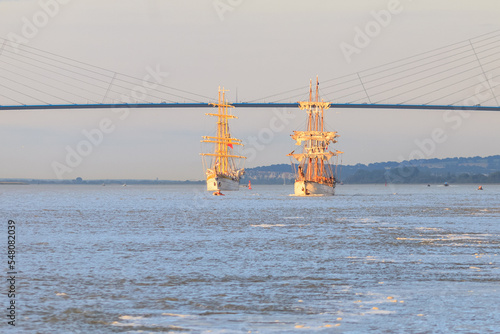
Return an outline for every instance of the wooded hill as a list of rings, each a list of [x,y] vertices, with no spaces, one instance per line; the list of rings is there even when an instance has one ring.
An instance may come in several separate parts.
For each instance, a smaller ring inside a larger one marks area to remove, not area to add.
[[[361,164],[338,166],[338,179],[346,184],[377,183],[445,183],[500,183],[500,155],[485,157],[454,158],[436,159],[426,159],[397,162],[382,162],[365,165]],[[247,168],[242,183],[249,180],[257,184],[292,184],[295,178],[291,165],[287,164],[278,164],[251,168]]]

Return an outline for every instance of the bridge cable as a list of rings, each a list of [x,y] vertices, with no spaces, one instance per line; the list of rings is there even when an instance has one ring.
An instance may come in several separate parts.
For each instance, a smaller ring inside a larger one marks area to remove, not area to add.
[[[35,50],[54,56],[91,67],[99,69],[104,71],[113,72],[98,66],[88,64],[80,61],[56,54],[29,46],[23,45],[23,47]],[[210,100],[213,98],[199,94],[190,92],[158,83],[153,83],[158,85],[158,86],[192,95],[204,98]],[[114,72],[122,76],[143,82],[144,80],[122,73]],[[51,58],[41,55],[40,56],[50,59]],[[192,101],[199,102],[199,101],[194,100],[186,98]],[[166,93],[167,94],[176,96],[175,94]],[[152,83],[154,82],[149,81],[145,82]],[[6,40],[0,37],[1,40]],[[92,71],[96,73],[98,72]],[[87,70],[90,71],[92,70]]]

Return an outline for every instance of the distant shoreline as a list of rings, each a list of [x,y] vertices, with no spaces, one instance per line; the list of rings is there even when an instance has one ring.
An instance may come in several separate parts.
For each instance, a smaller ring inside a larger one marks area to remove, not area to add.
[[[120,180],[107,180],[109,179],[101,180],[100,179],[94,180],[83,180],[79,181],[75,180],[62,180],[40,179],[0,179],[0,185],[40,185],[44,184],[51,185],[133,185],[137,184],[144,185],[171,185],[194,184],[204,184],[206,181],[190,180],[181,181],[171,180],[136,180],[132,179]]]
[[[451,184],[500,184],[500,155],[484,157],[427,159],[398,162],[382,162],[365,165],[361,164],[339,166],[339,174],[338,181],[347,184],[425,184],[437,185],[446,183]],[[113,185],[131,185],[135,184],[150,185],[172,185],[195,184],[204,185],[206,180],[168,180],[134,179],[108,179],[86,180],[79,177],[71,180],[16,178],[0,178],[0,185],[25,184],[46,184]],[[290,164],[277,164],[275,165],[246,168],[246,173],[240,181],[240,185],[245,185],[250,181],[254,184],[270,184],[274,185],[293,184],[295,176]]]
[[[79,183],[73,182],[73,180],[54,181],[46,180],[31,180],[27,181],[0,181],[0,186],[10,186],[14,185],[18,186],[29,185],[64,185],[99,186],[112,186],[153,185],[163,186],[166,185],[197,185],[204,186],[206,181],[166,181],[144,182],[140,180],[129,180],[126,182],[122,182],[115,180],[101,181],[103,180],[89,180]],[[426,183],[428,182],[416,183],[388,183],[385,185],[401,185],[444,186],[444,183]],[[485,184],[492,185],[500,185],[500,182],[468,182],[452,183],[448,182],[448,185],[481,185]],[[293,182],[288,182],[285,184],[281,183],[261,182],[252,180],[252,185],[284,186],[293,186]],[[341,187],[345,185],[349,186],[362,185],[384,185],[384,182],[369,182],[365,183],[351,183],[337,184],[336,187]],[[239,186],[246,189],[246,183],[244,180]]]

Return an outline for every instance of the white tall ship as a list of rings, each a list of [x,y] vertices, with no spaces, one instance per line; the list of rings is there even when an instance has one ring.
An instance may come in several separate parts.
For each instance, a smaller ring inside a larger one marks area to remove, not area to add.
[[[239,184],[240,178],[244,173],[244,168],[238,168],[237,160],[246,159],[246,157],[233,154],[234,145],[243,146],[241,140],[231,137],[228,120],[238,118],[229,113],[228,108],[235,108],[225,100],[225,90],[219,88],[219,95],[218,102],[211,105],[218,107],[218,113],[207,113],[206,115],[217,117],[217,132],[215,136],[204,136],[201,142],[214,144],[212,153],[202,153],[204,169],[206,170],[207,186],[207,191],[232,191],[239,190]]]
[[[319,82],[317,77],[315,97],[313,100],[312,80],[310,83],[309,96],[309,101],[303,101],[299,102],[299,108],[306,111],[308,118],[306,131],[296,131],[291,135],[292,139],[296,140],[296,145],[303,146],[302,153],[291,152],[289,155],[298,161],[298,166],[293,165],[296,175],[296,179],[294,185],[294,194],[297,196],[331,196],[335,194],[337,164],[330,164],[330,159],[344,152],[336,150],[330,151],[331,146],[336,143],[339,136],[336,131],[325,131],[324,126],[324,111],[330,107],[331,103],[319,99]]]

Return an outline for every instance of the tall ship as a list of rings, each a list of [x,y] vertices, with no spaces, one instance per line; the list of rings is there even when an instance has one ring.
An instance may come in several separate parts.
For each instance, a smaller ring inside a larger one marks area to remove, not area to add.
[[[239,184],[240,178],[244,173],[244,168],[238,168],[237,162],[247,158],[233,153],[234,145],[243,146],[240,140],[232,137],[229,128],[228,120],[238,118],[229,113],[229,108],[235,108],[225,100],[225,89],[219,87],[218,103],[211,103],[214,107],[218,107],[218,113],[207,113],[208,116],[217,117],[217,131],[215,136],[204,136],[201,143],[209,143],[213,145],[213,149],[211,153],[200,153],[203,157],[203,164],[206,171],[207,191],[226,191],[239,190]]]
[[[309,101],[299,101],[299,108],[306,111],[308,117],[307,122],[307,127],[305,131],[294,131],[291,137],[296,141],[296,145],[302,146],[302,153],[291,152],[289,155],[299,162],[297,167],[295,163],[292,163],[296,177],[294,185],[294,194],[297,196],[307,196],[311,195],[322,196],[328,195],[333,196],[335,193],[335,188],[337,181],[337,164],[330,164],[330,159],[344,152],[336,150],[332,151],[328,148],[336,143],[339,136],[336,131],[325,131],[324,124],[324,111],[330,107],[331,103],[319,99],[319,81],[316,77],[316,86],[314,100],[313,96],[312,79],[310,82],[309,97]]]

